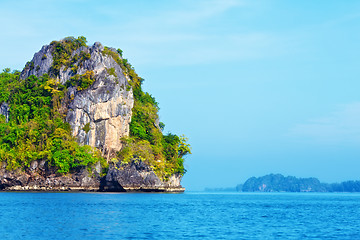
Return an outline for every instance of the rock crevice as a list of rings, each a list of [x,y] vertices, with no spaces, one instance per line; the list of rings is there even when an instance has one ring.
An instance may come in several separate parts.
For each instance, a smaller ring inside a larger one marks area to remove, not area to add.
[[[85,60],[78,59],[74,64],[78,67],[75,74],[71,68],[61,67],[58,78],[59,82],[64,84],[76,75],[81,75],[93,70],[95,82],[88,88],[80,91],[75,87],[70,87],[67,92],[68,98],[71,99],[67,109],[66,121],[69,123],[72,129],[72,133],[80,144],[87,145],[98,148],[107,158],[113,157],[117,151],[121,149],[121,143],[120,138],[129,135],[129,125],[131,121],[132,109],[134,102],[132,89],[125,86],[130,85],[121,68],[111,56],[103,54],[104,48],[99,42],[90,47],[82,47],[72,52],[72,57],[79,55],[83,52],[90,54],[89,58]],[[52,49],[52,45],[45,45],[39,52],[35,54],[31,62],[30,67],[25,67],[21,74],[21,78],[23,79],[32,75],[39,77],[46,73],[50,74],[53,61]],[[107,69],[113,69],[112,75],[108,73]]]

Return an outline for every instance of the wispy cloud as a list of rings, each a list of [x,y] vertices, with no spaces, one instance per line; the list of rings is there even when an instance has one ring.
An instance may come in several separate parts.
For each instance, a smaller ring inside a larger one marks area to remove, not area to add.
[[[230,9],[236,7],[240,7],[245,5],[244,1],[238,0],[214,0],[210,1],[184,1],[183,9],[177,10],[173,10],[167,11],[159,15],[154,16],[150,19],[140,19],[139,22],[134,22],[134,24],[147,25],[169,26],[171,28],[178,26],[182,26],[190,24],[195,24],[213,17],[225,12]]]
[[[114,26],[116,30],[111,32],[111,36],[119,42],[118,44],[126,47],[125,56],[129,53],[136,58],[136,64],[155,65],[182,65],[205,64],[217,62],[229,62],[239,60],[259,59],[269,57],[274,57],[285,54],[290,54],[296,50],[300,37],[293,33],[280,33],[260,31],[242,31],[238,29],[233,29],[234,25],[226,26],[226,23],[221,23],[221,16],[228,11],[247,8],[249,5],[246,1],[232,0],[215,0],[213,1],[183,1],[180,9],[162,11],[148,15],[142,16],[123,25]],[[116,12],[112,10],[108,14],[116,16]],[[213,28],[212,24],[221,24]],[[243,24],[239,21],[239,25]]]
[[[91,41],[100,41],[106,45],[123,48],[125,56],[135,65],[158,66],[171,66],[205,64],[272,57],[291,53],[297,49],[296,45],[300,38],[288,32],[280,33],[248,30],[244,31],[235,24],[227,25],[226,17],[231,10],[234,18],[245,11],[253,11],[254,7],[246,0],[204,0],[194,1],[186,0],[170,2],[162,5],[160,0],[151,10],[133,3],[126,3],[118,1],[109,1],[105,2],[91,1],[91,4],[84,5],[82,0],[61,2],[38,0],[31,2],[20,0],[0,3],[0,25],[3,37],[0,41],[0,52],[8,60],[6,65],[21,61],[21,65],[31,58],[32,54],[44,44],[56,39],[71,35],[84,35]],[[23,42],[26,37],[26,43],[21,45],[26,49],[17,50],[16,46]],[[9,43],[15,46],[1,47]],[[25,61],[20,55],[26,53]]]
[[[290,130],[290,135],[297,137],[304,137],[307,139],[321,143],[331,144],[336,143],[360,143],[360,102],[355,102],[344,105],[338,105],[337,110],[329,114],[329,116],[319,118],[311,119],[307,123],[297,124],[294,128]]]

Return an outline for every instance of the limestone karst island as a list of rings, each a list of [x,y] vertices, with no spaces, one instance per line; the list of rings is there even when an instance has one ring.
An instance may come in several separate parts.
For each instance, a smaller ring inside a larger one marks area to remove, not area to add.
[[[69,37],[43,46],[21,72],[4,69],[0,76],[0,190],[7,191],[142,191],[177,192],[185,191],[179,182],[186,171],[183,164],[184,156],[191,153],[186,137],[162,133],[165,125],[159,121],[158,104],[152,96],[142,90],[143,79],[137,75],[134,69],[127,60],[122,57],[122,50],[106,47],[99,43],[87,46],[85,37]]]

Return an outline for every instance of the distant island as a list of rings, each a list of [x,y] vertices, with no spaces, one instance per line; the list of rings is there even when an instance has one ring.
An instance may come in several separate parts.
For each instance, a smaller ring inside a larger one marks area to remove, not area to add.
[[[316,178],[297,178],[293,176],[288,176],[286,177],[281,174],[270,174],[260,177],[252,177],[247,180],[244,184],[237,185],[236,190],[242,192],[360,192],[360,181],[346,181],[339,183],[334,183],[330,184],[326,183],[322,183]]]

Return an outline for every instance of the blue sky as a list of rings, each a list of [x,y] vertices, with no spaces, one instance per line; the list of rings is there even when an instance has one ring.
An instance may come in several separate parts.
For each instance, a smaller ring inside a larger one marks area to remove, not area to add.
[[[338,1],[214,0],[202,1],[178,0],[170,1],[160,0],[148,1],[144,0],[128,1],[42,0],[24,1],[0,0],[0,68],[21,69],[43,45],[67,36],[86,36],[90,45],[97,40],[105,45],[123,49],[125,55],[145,81],[144,88],[154,96],[160,104],[160,118],[166,125],[165,131],[187,135],[193,149],[193,155],[188,157],[186,163],[188,171],[183,180],[183,185],[190,190],[200,190],[205,187],[221,187],[234,186],[252,176],[259,176],[271,173],[279,173],[301,177],[317,177],[322,181],[329,182],[360,179],[360,77],[360,1]]]

